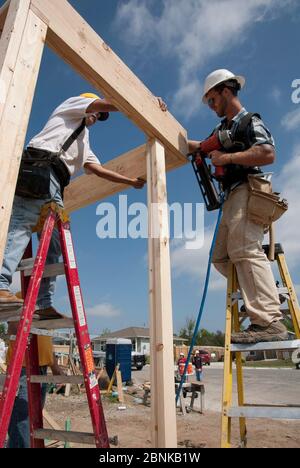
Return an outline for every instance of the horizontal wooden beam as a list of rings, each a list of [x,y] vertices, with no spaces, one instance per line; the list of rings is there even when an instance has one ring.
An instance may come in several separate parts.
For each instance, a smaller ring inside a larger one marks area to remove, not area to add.
[[[111,182],[100,178],[94,175],[84,175],[75,179],[65,191],[65,207],[68,212],[72,212],[106,198],[129,188],[129,186],[123,184]],[[123,175],[132,178],[140,177],[146,179],[146,145],[142,145],[108,162],[104,167],[110,170],[116,171]],[[187,163],[187,160],[179,160],[175,157],[167,152],[168,156],[167,161],[167,169],[168,171],[179,167]]]
[[[50,383],[57,384],[83,384],[84,382],[84,377],[81,375],[38,375],[36,376],[31,376],[30,381],[31,383],[52,384]]]
[[[119,108],[130,119],[150,137],[154,137],[161,141],[179,160],[184,158],[187,151],[187,132],[169,112],[164,112],[160,109],[157,99],[128,67],[122,61],[66,0],[31,0],[31,7],[35,13],[48,24],[47,44],[60,56],[97,89],[98,89]]]

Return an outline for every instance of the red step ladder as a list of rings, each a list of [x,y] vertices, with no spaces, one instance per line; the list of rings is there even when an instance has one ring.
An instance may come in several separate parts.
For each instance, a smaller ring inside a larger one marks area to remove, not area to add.
[[[45,448],[44,439],[50,439],[86,443],[95,443],[97,448],[109,448],[109,440],[102,405],[100,392],[96,376],[91,344],[87,324],[76,261],[74,252],[69,219],[65,211],[53,203],[44,206],[38,229],[42,227],[42,233],[33,269],[31,276],[26,278],[22,272],[22,286],[24,302],[14,348],[10,364],[8,368],[2,394],[0,396],[0,448],[4,447],[6,437],[17,391],[24,355],[26,355],[26,369],[28,381],[28,405],[30,425],[31,448]],[[41,388],[40,383],[31,383],[31,377],[39,375],[37,336],[30,333],[41,281],[44,271],[48,251],[55,224],[58,228],[66,278],[82,368],[84,381],[94,434],[73,433],[69,432],[48,430],[43,429],[43,420],[41,402]],[[32,249],[31,244],[26,256],[32,256]]]

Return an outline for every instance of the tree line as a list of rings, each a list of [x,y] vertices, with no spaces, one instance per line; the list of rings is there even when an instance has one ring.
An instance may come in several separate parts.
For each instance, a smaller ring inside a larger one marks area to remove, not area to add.
[[[194,345],[197,346],[219,346],[224,347],[225,341],[225,335],[222,331],[211,332],[203,328],[197,333]],[[180,330],[178,336],[188,340],[188,345],[192,344],[191,343],[196,324],[196,320],[191,318],[187,318],[184,326]]]

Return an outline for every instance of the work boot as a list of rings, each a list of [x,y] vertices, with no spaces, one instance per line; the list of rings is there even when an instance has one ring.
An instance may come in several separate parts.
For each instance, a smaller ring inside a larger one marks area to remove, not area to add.
[[[18,297],[8,290],[0,290],[0,307],[3,306],[14,306],[14,305],[18,306],[22,306],[24,301]]]
[[[288,340],[288,332],[285,326],[279,321],[275,321],[268,325],[269,326],[264,327],[257,325],[251,325],[247,330],[240,332],[232,334],[231,339],[231,343],[247,344],[263,342],[281,341]]]
[[[38,309],[34,312],[39,318],[39,320],[53,320],[65,318],[65,316],[64,316],[58,312],[52,306],[44,309]]]

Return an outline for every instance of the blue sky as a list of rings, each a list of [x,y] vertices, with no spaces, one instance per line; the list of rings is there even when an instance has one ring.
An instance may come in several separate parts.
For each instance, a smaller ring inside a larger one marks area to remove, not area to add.
[[[300,79],[299,58],[299,43],[300,4],[298,0],[171,0],[70,0],[74,7],[155,95],[162,96],[173,114],[187,130],[191,139],[202,139],[208,136],[218,121],[215,115],[201,104],[201,89],[206,75],[216,68],[227,68],[246,77],[247,83],[240,97],[248,111],[260,113],[274,136],[277,146],[277,161],[271,170],[275,172],[274,188],[283,193],[290,203],[289,212],[278,222],[276,239],[284,245],[294,283],[300,289],[298,258],[300,251],[297,223],[300,214],[299,207],[300,191],[298,174],[300,170],[300,105],[291,101],[293,80]],[[72,228],[91,334],[99,334],[105,327],[113,330],[130,326],[148,326],[147,240],[99,240],[96,235],[96,204],[73,214]],[[178,332],[188,317],[196,317],[201,297],[210,241],[216,218],[216,212],[205,216],[205,247],[198,251],[187,251],[183,243],[171,241],[174,331]],[[93,89],[51,51],[45,49],[26,141],[39,131],[56,105],[67,98]],[[145,134],[122,115],[113,115],[109,121],[91,130],[91,142],[94,152],[105,162],[145,142]],[[168,174],[168,202],[203,202],[191,166],[187,166]],[[214,272],[201,326],[213,330],[224,329],[225,305],[225,282]],[[65,283],[59,279],[55,304],[63,312],[68,312]],[[128,203],[136,201],[146,202],[146,188],[142,191],[128,190]],[[118,195],[105,200],[118,205]]]

